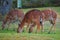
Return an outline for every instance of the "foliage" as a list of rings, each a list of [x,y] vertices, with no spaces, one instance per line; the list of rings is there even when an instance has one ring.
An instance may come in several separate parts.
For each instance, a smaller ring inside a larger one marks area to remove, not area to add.
[[[42,7],[51,6],[49,7],[54,6],[60,6],[60,0],[23,0],[22,2],[23,4],[22,5],[23,7],[27,7],[25,6],[30,7],[28,6],[33,7]],[[23,1],[24,1],[25,2],[23,2]],[[26,4],[25,5],[25,3],[26,3]]]

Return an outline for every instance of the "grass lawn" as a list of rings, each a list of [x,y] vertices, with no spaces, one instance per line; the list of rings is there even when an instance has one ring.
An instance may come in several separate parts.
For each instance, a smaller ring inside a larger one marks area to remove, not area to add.
[[[59,20],[56,24],[56,35],[55,33],[54,35],[52,30],[51,34],[48,34],[49,29],[50,27],[50,23],[48,22],[47,21],[44,25],[44,31],[45,29],[44,33],[39,32],[41,33],[37,33],[35,32],[36,28],[34,28],[34,32],[32,33],[27,33],[26,30],[24,32],[20,33],[15,32],[17,31],[18,24],[17,23],[17,22],[12,24],[11,23],[8,31],[7,28],[7,24],[6,27],[4,30],[1,30],[1,26],[2,22],[0,22],[0,40],[60,40],[60,22]],[[49,7],[51,8],[56,11],[57,11],[60,16],[60,7]],[[30,10],[35,8],[30,8],[28,9],[23,9],[24,13],[25,13]],[[44,7],[42,8],[37,8],[35,9],[43,10],[47,8],[46,6],[46,8]],[[15,29],[15,30],[14,31],[14,29]]]

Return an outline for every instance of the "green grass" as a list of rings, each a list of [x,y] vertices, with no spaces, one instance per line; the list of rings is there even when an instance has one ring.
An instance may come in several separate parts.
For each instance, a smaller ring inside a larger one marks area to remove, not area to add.
[[[41,33],[36,33],[35,29],[36,31],[36,28],[34,28],[34,32],[30,33],[27,33],[25,29],[25,31],[21,33],[20,33],[15,32],[17,31],[18,24],[17,23],[11,24],[10,25],[9,29],[7,31],[7,24],[6,27],[4,30],[1,30],[1,26],[2,22],[0,22],[0,40],[60,40],[60,22],[57,22],[56,25],[56,34],[54,34],[52,30],[51,34],[48,34],[49,29],[50,27],[50,23],[48,22],[47,21],[44,25],[44,31],[45,29],[44,33],[39,32]],[[49,7],[52,8],[54,11],[55,9],[58,13],[59,15],[60,13],[60,7]],[[25,13],[30,10],[34,8],[30,8],[28,9],[23,9],[23,10]],[[41,10],[47,9],[45,7],[43,8],[35,8]]]
[[[41,8],[31,8],[23,9],[23,10],[25,13],[30,10],[35,9],[43,10],[46,9],[51,8],[51,9],[56,11],[59,15],[60,13],[60,7],[43,7]]]

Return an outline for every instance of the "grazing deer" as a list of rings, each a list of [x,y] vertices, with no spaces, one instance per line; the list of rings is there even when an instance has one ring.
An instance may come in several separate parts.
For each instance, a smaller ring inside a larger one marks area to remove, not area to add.
[[[50,33],[53,27],[54,27],[54,32],[56,28],[56,26],[55,28],[57,16],[56,12],[51,9],[45,9],[47,10],[42,10],[42,11],[44,14],[44,20],[39,22],[41,22],[41,24],[42,28],[41,26],[42,31],[44,31],[43,24],[45,21],[49,21],[51,23],[49,24],[53,24],[52,25],[48,33]]]
[[[22,32],[23,31],[24,26],[27,22],[28,26],[27,27],[28,27],[29,25],[32,26],[29,28],[29,33],[32,32],[32,31],[35,25],[37,25],[37,32],[39,32],[40,29],[40,19],[44,17],[42,16],[43,14],[42,12],[40,12],[40,10],[35,9],[31,10],[26,13],[23,20],[22,20],[21,24],[20,23],[18,29],[17,29],[17,32],[19,33],[19,32]],[[34,26],[33,24],[35,24]],[[31,24],[31,25],[30,25]]]
[[[5,17],[2,24],[2,31],[4,29],[6,24],[8,23],[8,27],[10,23],[14,21],[19,20],[20,24],[24,16],[24,14],[21,8],[20,10],[18,9],[13,9],[8,12],[8,13]]]

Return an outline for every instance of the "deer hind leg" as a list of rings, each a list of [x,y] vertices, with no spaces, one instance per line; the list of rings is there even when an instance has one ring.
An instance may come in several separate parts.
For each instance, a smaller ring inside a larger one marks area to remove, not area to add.
[[[54,19],[54,21],[53,24],[54,22],[53,27],[54,27],[53,30],[55,35],[56,25],[56,21]]]
[[[55,34],[56,25],[55,27],[56,23],[55,25],[55,20],[49,22],[52,24],[50,29],[49,30],[48,34],[49,33],[50,35],[50,31],[51,33],[53,26],[54,28],[54,32]]]

